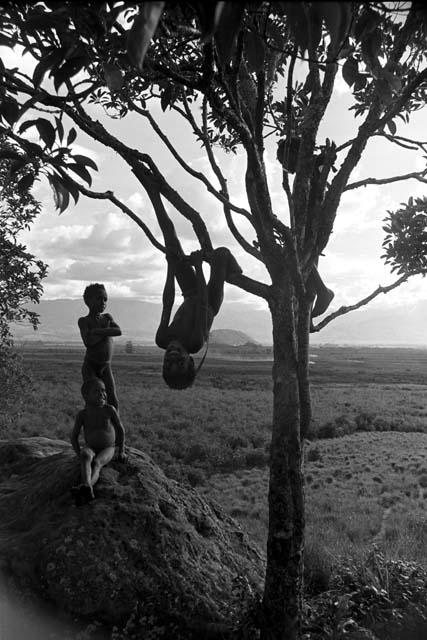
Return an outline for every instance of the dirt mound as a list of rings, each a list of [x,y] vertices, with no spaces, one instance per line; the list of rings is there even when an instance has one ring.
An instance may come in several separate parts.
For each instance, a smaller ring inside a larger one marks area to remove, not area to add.
[[[237,576],[245,576],[256,589],[262,581],[264,566],[262,555],[248,540],[238,524],[224,513],[216,503],[206,501],[195,491],[167,478],[148,456],[138,450],[129,448],[129,461],[125,464],[114,462],[103,470],[96,488],[96,501],[78,508],[71,499],[70,488],[79,478],[78,462],[67,442],[37,437],[0,442],[0,568],[26,589],[53,603],[59,612],[113,626],[123,627],[126,623],[139,625],[140,635],[145,624],[164,628],[165,637],[203,637],[204,629],[220,627],[226,622],[233,581]]]

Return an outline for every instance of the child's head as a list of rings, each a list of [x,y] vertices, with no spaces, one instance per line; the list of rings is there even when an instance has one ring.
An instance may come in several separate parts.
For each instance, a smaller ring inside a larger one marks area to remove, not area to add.
[[[99,283],[93,283],[86,287],[83,294],[83,298],[87,306],[92,310],[99,312],[105,309],[106,304],[108,299],[107,293],[104,285]]]
[[[196,375],[195,365],[192,357],[183,349],[180,351],[171,351],[166,350],[163,363],[163,378],[169,387],[175,389],[184,389],[192,386]]]
[[[81,393],[86,403],[91,404],[97,405],[101,405],[105,404],[107,399],[105,385],[103,381],[97,378],[91,378],[83,383],[81,389]]]

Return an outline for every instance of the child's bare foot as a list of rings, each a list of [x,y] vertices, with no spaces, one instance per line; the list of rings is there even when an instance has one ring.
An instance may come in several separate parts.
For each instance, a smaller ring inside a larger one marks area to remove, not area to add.
[[[76,487],[72,487],[71,492],[73,497],[75,501],[76,506],[81,506],[91,501],[95,498],[92,486],[82,484]]]
[[[312,310],[311,317],[316,317],[322,315],[326,311],[334,297],[334,292],[326,287],[321,293],[317,295],[316,299],[315,304]]]
[[[229,252],[228,257],[227,272],[227,276],[230,277],[242,274],[243,270],[242,269],[235,258],[231,252]]]
[[[192,252],[191,252],[189,256],[188,257],[189,262],[194,266],[203,262],[203,258],[206,257],[203,251],[201,250],[196,250]]]

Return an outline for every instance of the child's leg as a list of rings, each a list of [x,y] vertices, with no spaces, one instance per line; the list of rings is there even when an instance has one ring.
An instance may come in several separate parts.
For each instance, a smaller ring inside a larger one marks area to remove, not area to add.
[[[236,274],[242,273],[242,269],[238,264],[234,257],[228,249],[224,247],[219,247],[212,252],[209,262],[211,271],[208,287],[208,302],[215,315],[217,315],[223,302],[224,290],[224,284],[227,277]]]
[[[188,297],[197,293],[197,280],[195,271],[190,262],[186,258],[183,252],[181,256],[177,256],[173,255],[172,258],[175,277],[179,287],[180,287],[183,297]]]
[[[118,399],[116,391],[115,381],[110,364],[107,364],[103,369],[101,375],[101,380],[104,382],[107,396],[107,402],[116,408],[118,412],[119,407]]]
[[[83,381],[84,382],[94,378],[97,378],[98,376],[97,372],[91,362],[85,357],[84,361],[83,362],[81,370]]]
[[[81,474],[81,480],[83,485],[91,486],[92,462],[95,456],[95,452],[88,447],[84,447],[80,452]]]
[[[315,265],[313,268],[308,279],[308,287],[315,290],[314,291],[316,295],[316,300],[310,316],[315,317],[323,314],[327,309],[334,296],[333,291],[326,287]]]
[[[102,450],[97,454],[93,460],[92,464],[92,468],[91,483],[92,487],[97,483],[102,467],[109,463],[113,459],[115,451],[115,447],[111,446],[113,447],[108,447]]]

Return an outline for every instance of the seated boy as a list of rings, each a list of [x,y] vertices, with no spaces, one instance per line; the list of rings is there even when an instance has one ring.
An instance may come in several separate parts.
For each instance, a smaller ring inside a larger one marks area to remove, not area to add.
[[[104,383],[95,377],[83,383],[81,391],[86,404],[84,409],[78,412],[71,436],[71,443],[74,450],[80,459],[81,469],[81,486],[71,488],[77,505],[81,505],[94,499],[93,487],[99,479],[101,469],[113,459],[116,445],[118,449],[118,458],[121,462],[126,460],[125,451],[125,432],[116,409],[106,401],[106,389]],[[86,445],[81,448],[79,442],[79,436],[82,428]]]
[[[223,300],[225,279],[233,274],[240,274],[242,270],[233,256],[227,248],[221,247],[213,251],[208,258],[211,272],[208,284],[206,284],[202,268],[202,253],[196,250],[188,259],[181,251],[169,252],[166,257],[168,262],[167,277],[163,294],[163,309],[160,323],[156,335],[156,345],[165,350],[163,368],[163,377],[170,388],[183,389],[192,385],[196,375],[194,360],[190,354],[197,353],[207,341],[214,317],[218,314]],[[176,312],[171,323],[170,319],[175,296],[175,277],[185,299]]]
[[[87,316],[79,318],[78,324],[83,342],[86,347],[86,353],[82,368],[83,382],[95,377],[100,379],[104,382],[107,394],[107,401],[118,410],[118,402],[114,378],[112,373],[111,364],[113,352],[113,342],[112,338],[121,335],[121,330],[110,314],[104,312],[108,298],[104,284],[95,283],[87,286],[82,297],[90,310]]]

